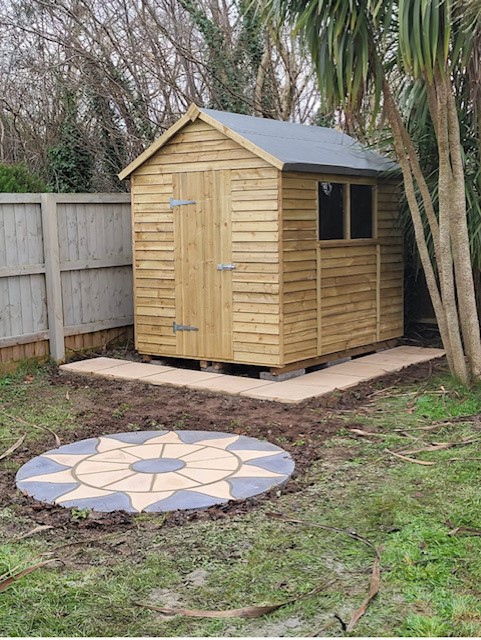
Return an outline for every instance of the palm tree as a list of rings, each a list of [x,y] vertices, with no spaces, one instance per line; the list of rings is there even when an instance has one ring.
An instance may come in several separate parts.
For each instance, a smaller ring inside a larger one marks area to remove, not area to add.
[[[460,103],[466,99],[480,107],[479,91],[467,98],[463,80],[471,67],[480,41],[481,9],[477,0],[265,0],[266,16],[283,24],[291,24],[309,49],[315,66],[326,109],[341,109],[352,119],[362,111],[367,95],[371,102],[371,125],[378,123],[381,112],[389,124],[394,148],[402,173],[405,194],[411,216],[416,243],[451,372],[464,383],[481,378],[481,343],[469,249],[465,185],[465,161],[458,115]],[[400,107],[408,85],[415,91],[423,93],[430,125],[434,135],[437,160],[434,191],[423,169],[416,145],[417,138]],[[428,246],[428,236],[432,243],[431,255]]]

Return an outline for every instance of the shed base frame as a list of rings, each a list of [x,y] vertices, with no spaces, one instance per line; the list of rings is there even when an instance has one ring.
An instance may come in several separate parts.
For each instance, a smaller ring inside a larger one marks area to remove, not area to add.
[[[356,347],[341,351],[334,352],[303,360],[293,362],[281,367],[272,367],[251,363],[246,363],[227,361],[208,361],[204,359],[186,358],[179,355],[141,354],[143,362],[150,362],[155,359],[159,363],[165,364],[165,360],[174,359],[189,361],[195,366],[194,363],[198,364],[201,371],[220,373],[230,373],[230,365],[240,365],[266,371],[270,375],[272,380],[279,380],[280,376],[319,365],[339,360],[343,358],[349,358],[379,351],[397,346],[399,342],[399,338],[395,338],[384,341],[372,343]]]
[[[273,367],[269,369],[272,376],[279,376],[289,372],[297,370],[302,368],[306,368],[345,358],[372,353],[397,346],[399,341],[398,339],[392,339],[386,341],[373,343],[353,348],[338,352],[331,353],[300,361],[293,362],[282,367]]]

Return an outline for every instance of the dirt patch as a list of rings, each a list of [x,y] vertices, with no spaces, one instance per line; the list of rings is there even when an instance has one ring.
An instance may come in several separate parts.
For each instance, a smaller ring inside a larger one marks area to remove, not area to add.
[[[207,509],[203,511],[173,512],[166,515],[164,524],[175,525],[198,519],[218,519],[243,513],[266,500],[274,500],[282,493],[295,492],[306,487],[306,469],[321,456],[321,443],[338,432],[341,427],[358,426],[354,421],[349,425],[336,412],[347,409],[354,410],[370,404],[373,392],[399,383],[423,381],[444,364],[438,361],[410,367],[399,373],[389,375],[372,383],[364,383],[349,390],[314,399],[295,405],[290,405],[178,388],[154,386],[136,382],[117,381],[64,373],[55,368],[50,371],[50,383],[54,386],[62,385],[69,391],[75,422],[82,425],[67,435],[61,434],[63,444],[96,436],[129,431],[165,429],[207,430],[234,433],[267,440],[287,450],[295,461],[296,469],[290,481],[282,487],[276,487],[266,495]],[[135,520],[133,516],[124,512],[92,513],[84,518],[73,520],[71,510],[40,503],[15,491],[14,473],[5,470],[0,472],[0,505],[15,505],[17,514],[32,519],[34,523],[87,530],[91,532],[133,527]],[[55,446],[47,437],[41,441],[19,449],[11,459],[19,465]],[[322,456],[330,454],[324,450]]]

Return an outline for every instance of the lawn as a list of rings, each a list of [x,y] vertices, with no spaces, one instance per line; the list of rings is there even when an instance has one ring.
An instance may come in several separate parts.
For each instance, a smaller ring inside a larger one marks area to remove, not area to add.
[[[441,365],[433,369],[426,365],[341,395],[292,406],[188,391],[59,375],[55,367],[26,368],[0,379],[0,455],[25,433],[25,441],[0,464],[0,575],[8,575],[50,557],[56,560],[19,579],[0,594],[0,633],[6,636],[386,636],[481,636],[481,486],[479,481],[481,424],[473,415],[481,412],[481,390],[468,391],[452,383]],[[54,432],[64,444],[79,438],[149,427],[223,430],[263,437],[287,449],[296,460],[298,475],[284,488],[265,498],[191,514],[99,514],[42,505],[18,493],[12,484],[15,471],[29,458],[55,446]],[[287,602],[293,602],[263,617],[218,619],[166,616],[136,604],[215,610]],[[344,628],[368,594],[376,547],[381,555],[380,591],[350,633]],[[388,452],[415,451],[400,458]],[[421,465],[408,459],[430,462],[434,465]]]

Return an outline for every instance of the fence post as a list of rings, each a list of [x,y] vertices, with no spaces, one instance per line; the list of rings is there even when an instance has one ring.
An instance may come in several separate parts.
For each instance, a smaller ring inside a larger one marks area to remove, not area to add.
[[[57,204],[55,194],[41,194],[41,207],[44,244],[44,253],[49,335],[50,353],[53,360],[60,362],[65,361],[65,352],[64,331],[60,263],[57,212]]]

